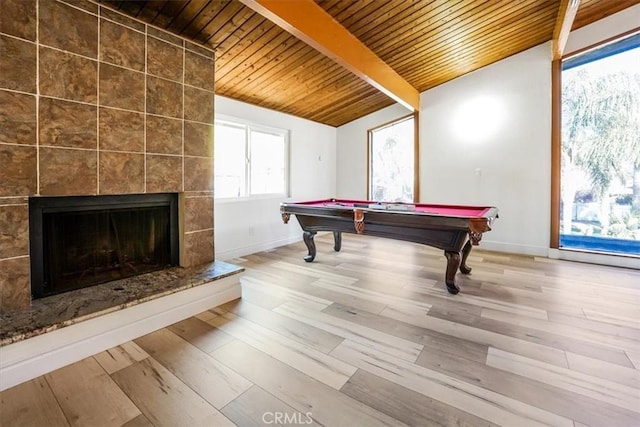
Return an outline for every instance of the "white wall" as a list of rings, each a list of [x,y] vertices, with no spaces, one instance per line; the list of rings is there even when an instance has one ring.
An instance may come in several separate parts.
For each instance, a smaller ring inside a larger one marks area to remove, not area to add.
[[[513,252],[546,255],[549,242],[550,170],[550,44],[546,43],[425,92],[421,94],[420,131],[420,201],[426,203],[471,204],[494,205],[500,209],[501,215],[492,232],[484,236],[483,247]],[[398,104],[338,128],[337,161],[337,194],[341,197],[366,197],[366,130],[407,114],[406,110]],[[482,132],[485,125],[491,127],[490,134],[482,136]],[[500,110],[486,117],[481,116],[492,108]],[[460,117],[471,113],[469,118]]]
[[[432,203],[493,205],[500,209],[500,217],[491,233],[485,234],[483,247],[511,252],[546,255],[549,247],[550,207],[551,61],[551,44],[545,43],[444,84],[421,94],[420,134],[421,202]]]
[[[336,194],[336,128],[219,96],[215,96],[215,113],[230,117],[235,117],[257,124],[290,130],[290,200],[305,200],[332,197]],[[285,201],[281,197],[273,198],[267,198],[226,201],[216,200],[214,211],[216,259],[227,259],[248,254],[300,240],[303,233],[296,221],[290,221],[288,225],[283,224],[279,212],[279,203]]]
[[[337,182],[336,196],[340,198],[367,199],[367,130],[410,114],[411,112],[399,104],[396,104],[339,127],[337,131]]]

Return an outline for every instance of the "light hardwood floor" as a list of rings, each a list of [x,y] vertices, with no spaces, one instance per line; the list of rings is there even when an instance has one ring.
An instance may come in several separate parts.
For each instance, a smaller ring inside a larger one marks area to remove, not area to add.
[[[312,425],[343,426],[412,425],[519,426],[532,425],[585,426],[640,426],[640,271],[473,250],[469,262],[474,272],[469,276],[456,276],[462,292],[454,296],[447,293],[443,283],[446,260],[440,252],[421,245],[345,234],[341,253],[333,252],[331,235],[317,236],[318,254],[314,263],[306,264],[301,257],[307,253],[302,242],[231,261],[247,268],[242,280],[244,298],[211,310],[0,393],[0,426],[114,425],[137,426]]]

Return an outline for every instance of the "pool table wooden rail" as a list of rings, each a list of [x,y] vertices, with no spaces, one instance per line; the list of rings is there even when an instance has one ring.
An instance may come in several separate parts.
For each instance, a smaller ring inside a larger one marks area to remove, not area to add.
[[[329,204],[320,206],[300,203],[281,203],[281,214],[284,222],[288,223],[291,213],[295,215],[303,231],[303,239],[308,249],[308,255],[303,258],[309,263],[315,259],[316,253],[314,238],[318,231],[329,231],[334,233],[334,251],[341,250],[341,232],[353,233],[413,242],[435,247],[444,251],[447,259],[447,268],[445,276],[445,282],[450,293],[458,293],[459,289],[455,282],[455,275],[458,269],[464,274],[469,274],[472,269],[465,264],[473,245],[478,245],[484,232],[490,231],[492,223],[498,216],[498,210],[494,207],[488,208],[481,217],[446,215],[416,211],[393,211],[359,207],[333,205]]]

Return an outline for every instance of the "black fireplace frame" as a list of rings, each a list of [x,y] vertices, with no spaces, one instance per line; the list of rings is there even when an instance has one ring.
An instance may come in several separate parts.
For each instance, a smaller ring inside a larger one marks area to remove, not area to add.
[[[63,196],[29,197],[29,233],[31,280],[31,293],[33,299],[40,298],[47,296],[46,290],[44,266],[44,247],[43,218],[45,214],[52,213],[91,211],[110,209],[121,209],[151,207],[169,207],[170,239],[170,257],[171,265],[179,266],[179,231],[178,208],[178,193],[153,193],[149,194],[108,195],[92,196]]]

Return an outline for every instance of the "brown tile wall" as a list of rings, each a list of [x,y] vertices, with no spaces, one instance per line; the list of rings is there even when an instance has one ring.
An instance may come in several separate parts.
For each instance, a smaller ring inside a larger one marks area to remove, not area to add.
[[[0,312],[23,308],[30,304],[28,198],[33,196],[125,194],[167,192],[181,192],[182,241],[180,262],[186,266],[213,261],[213,113],[214,65],[213,51],[137,21],[90,0],[0,0],[0,173]]]

